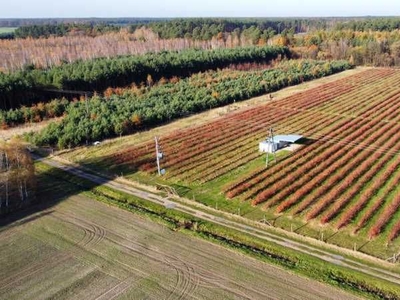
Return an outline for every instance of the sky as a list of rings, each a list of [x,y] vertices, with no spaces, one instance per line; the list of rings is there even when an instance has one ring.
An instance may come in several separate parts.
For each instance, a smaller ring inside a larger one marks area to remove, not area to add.
[[[6,18],[81,17],[219,17],[289,17],[302,16],[306,17],[315,16],[400,16],[400,0],[276,0],[272,1],[264,0],[1,0],[0,18]]]

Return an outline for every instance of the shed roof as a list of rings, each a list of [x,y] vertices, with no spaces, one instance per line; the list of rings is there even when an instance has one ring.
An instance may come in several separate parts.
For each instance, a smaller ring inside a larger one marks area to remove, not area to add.
[[[302,135],[291,134],[289,135],[277,135],[273,137],[274,142],[287,142],[294,143],[303,137]]]

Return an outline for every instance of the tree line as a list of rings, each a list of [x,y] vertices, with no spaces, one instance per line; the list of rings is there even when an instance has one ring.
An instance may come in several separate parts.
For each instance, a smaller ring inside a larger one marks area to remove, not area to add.
[[[60,23],[62,24],[52,25],[47,24],[45,25],[41,25],[23,26],[16,29],[13,34],[15,38],[47,38],[51,36],[81,35],[92,36],[96,36],[101,35],[105,33],[112,32],[116,32],[120,30],[121,26],[110,24],[89,24],[91,23],[66,24]]]
[[[133,30],[141,26],[146,26],[154,30],[160,37],[165,39],[190,37],[196,39],[210,39],[220,33],[224,33],[241,32],[250,27],[255,27],[261,31],[268,29],[272,30],[278,34],[285,30],[292,30],[296,33],[302,33],[319,30],[340,30],[349,29],[355,31],[392,31],[400,28],[400,17],[330,17],[322,18],[186,18],[149,22],[146,24],[137,23],[130,26]]]
[[[121,18],[4,18],[0,19],[0,27],[14,27],[38,25],[48,25],[67,24],[111,24],[118,25],[141,24],[146,24],[150,23],[172,21],[177,19],[167,18],[131,18],[123,17]],[[323,22],[329,28],[337,24],[343,23],[354,22],[372,21],[379,19],[398,19],[398,17],[377,17],[372,16],[368,17],[326,17],[304,18],[203,18],[206,19],[220,20],[222,19],[226,20],[247,21],[268,21],[293,19],[302,20],[310,20],[310,22]],[[182,20],[196,20],[196,18],[186,18]]]
[[[160,21],[166,20],[166,18],[2,18],[0,21],[0,27],[19,27],[23,26],[44,25],[72,24],[90,24],[94,25],[99,24],[128,25],[137,23],[144,24],[151,22]]]
[[[177,83],[169,83],[151,88],[149,92],[143,94],[137,93],[126,93],[122,95],[114,95],[107,97],[96,96],[86,101],[71,103],[67,108],[65,117],[58,123],[52,123],[41,132],[30,137],[31,141],[38,145],[56,145],[61,148],[72,147],[87,142],[134,132],[141,129],[151,127],[189,114],[196,113],[212,108],[271,92],[287,86],[342,71],[352,67],[347,61],[288,61],[281,64],[277,68],[264,71],[242,72],[235,72],[231,75],[225,73],[211,80],[203,80],[197,81],[192,78],[181,80]]]
[[[325,19],[301,19],[294,18],[272,19],[234,19],[216,18],[210,19],[199,18],[197,19],[177,19],[160,22],[152,22],[146,25],[159,35],[161,39],[182,38],[189,38],[203,40],[209,40],[213,37],[227,33],[234,33],[239,35],[244,31],[251,29],[251,31],[257,31],[261,34],[279,34],[285,30],[292,30],[296,33],[309,31],[309,30],[325,28],[327,26]],[[131,25],[131,30],[138,28],[141,24]]]
[[[175,51],[165,51],[158,53],[150,53],[138,56],[125,56],[110,58],[100,58],[87,61],[78,61],[44,70],[36,69],[31,67],[21,71],[9,74],[0,73],[0,109],[8,109],[17,108],[23,105],[32,105],[47,96],[46,89],[74,90],[83,91],[102,91],[109,87],[125,86],[134,83],[138,83],[146,81],[148,74],[156,80],[162,77],[187,76],[193,73],[213,69],[222,68],[230,64],[250,62],[267,62],[280,57],[290,57],[290,51],[287,47],[273,46],[269,47],[246,47],[230,49],[221,49],[206,51],[192,49],[179,52]]]
[[[191,38],[195,40],[210,40],[219,34],[234,33],[238,34],[251,27],[260,31],[263,33],[272,32],[279,34],[284,30],[288,30],[293,29],[296,33],[319,29],[327,28],[331,20],[323,18],[233,18],[183,18],[181,19],[77,19],[48,19],[41,22],[25,21],[23,20],[6,23],[18,27],[13,36],[16,38],[46,38],[50,36],[64,36],[69,35],[75,31],[90,36],[96,35],[111,31],[118,31],[128,26],[131,32],[144,26],[149,28],[158,34],[160,38],[164,39],[183,38]]]
[[[315,59],[346,59],[357,65],[381,66],[383,67],[400,66],[400,30],[388,31],[364,31],[342,30],[332,30],[330,31],[318,31],[297,37],[292,40],[292,50],[301,57]]]
[[[296,33],[301,33],[319,30],[326,30],[330,29],[339,30],[350,29],[354,31],[392,31],[400,28],[400,18],[394,17],[372,17],[366,18],[345,17],[341,18],[192,18],[170,19],[142,19],[138,18],[106,19],[57,19],[31,20],[27,21],[22,19],[11,21],[0,20],[0,27],[3,22],[7,27],[11,24],[15,27],[19,27],[14,34],[14,38],[36,38],[54,36],[64,36],[76,31],[89,36],[97,35],[111,31],[118,31],[127,26],[132,32],[141,27],[145,26],[151,29],[158,34],[160,38],[164,39],[183,38],[191,38],[195,40],[211,40],[211,38],[222,34],[233,33],[239,34],[250,27],[264,34],[273,32],[279,34],[285,30],[292,30]]]
[[[342,30],[365,31],[391,31],[395,30],[400,29],[400,17],[380,17],[378,18],[369,18],[362,20],[350,20],[346,22],[340,22],[335,25],[333,29],[336,30]]]
[[[285,30],[291,30],[295,33],[301,33],[319,30],[387,31],[392,31],[400,28],[400,17],[339,17],[337,18],[188,18],[174,19],[118,18],[114,19],[110,18],[103,19],[99,18],[77,19],[6,19],[0,20],[0,27],[19,27],[13,34],[1,34],[0,38],[46,38],[50,36],[64,36],[78,33],[88,36],[95,36],[110,32],[115,32],[127,27],[133,32],[137,29],[144,26],[153,30],[161,39],[187,38],[198,40],[210,40],[214,37],[235,33],[239,35],[246,30],[260,32],[261,37],[272,34],[279,34]]]

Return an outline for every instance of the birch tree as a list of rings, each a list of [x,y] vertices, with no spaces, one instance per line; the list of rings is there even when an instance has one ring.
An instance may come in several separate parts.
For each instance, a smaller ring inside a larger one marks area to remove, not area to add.
[[[16,141],[11,141],[7,143],[0,143],[0,212],[7,212],[25,205],[34,199],[35,183],[34,165],[29,153],[23,145]]]

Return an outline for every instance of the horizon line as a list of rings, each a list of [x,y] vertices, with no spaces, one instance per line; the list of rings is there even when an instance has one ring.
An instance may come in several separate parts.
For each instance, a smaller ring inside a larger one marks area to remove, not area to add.
[[[350,16],[343,15],[339,15],[335,16],[334,15],[330,16],[184,16],[172,16],[164,17],[160,16],[154,17],[146,17],[126,16],[110,17],[98,16],[74,17],[70,16],[66,17],[7,17],[0,17],[0,20],[7,20],[14,19],[12,20],[20,19],[18,20],[27,19],[144,19],[148,20],[155,19],[268,19],[291,18],[295,19],[324,18],[328,19],[331,18],[400,18],[400,15],[348,15]]]

